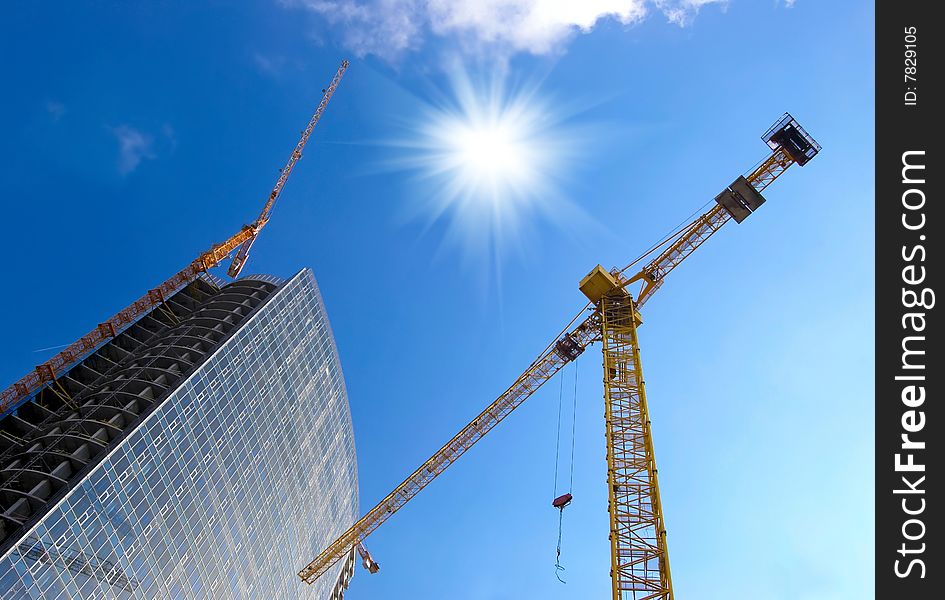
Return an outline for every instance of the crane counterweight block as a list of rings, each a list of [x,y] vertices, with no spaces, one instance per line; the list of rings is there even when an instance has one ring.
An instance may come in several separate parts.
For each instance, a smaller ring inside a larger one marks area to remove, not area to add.
[[[772,150],[782,149],[800,166],[804,166],[820,152],[821,146],[797,121],[790,113],[786,113],[769,128],[762,137]]]
[[[736,223],[740,223],[763,204],[765,200],[762,194],[753,187],[744,176],[740,176],[716,197],[715,201],[723,207],[732,217]]]

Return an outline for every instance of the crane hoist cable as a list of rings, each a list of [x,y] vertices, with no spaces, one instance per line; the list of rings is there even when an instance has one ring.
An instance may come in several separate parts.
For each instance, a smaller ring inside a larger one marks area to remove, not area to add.
[[[576,429],[576,420],[577,414],[576,410],[577,404],[578,376],[578,372],[579,357],[573,361],[574,383],[572,403],[572,425],[571,440],[570,467],[569,492],[573,491],[574,460]]]
[[[671,229],[670,232],[663,237],[631,262],[618,271],[621,275],[644,259],[646,258],[677,237],[693,225],[692,219],[703,211],[714,200],[709,200],[692,212],[684,219]]]
[[[565,379],[565,370],[560,371],[560,379],[557,414],[555,457],[553,494],[556,502],[562,497],[558,493],[558,478],[560,459],[560,450],[563,408],[563,395]],[[575,358],[574,365],[574,385],[572,402],[570,451],[569,468],[569,481],[566,494],[570,494],[573,490],[574,456],[576,425],[577,368],[577,361]]]
[[[558,497],[558,474],[562,415],[564,379],[563,372],[559,376],[559,388],[557,414],[555,455],[554,468],[553,491],[553,497]]]
[[[560,583],[564,584],[568,583],[561,577],[562,572],[566,570],[564,566],[560,562],[563,527],[563,519],[564,507],[560,507],[559,512],[558,535],[556,551],[555,576]]]
[[[558,528],[558,536],[556,549],[555,576],[562,583],[566,583],[559,574],[566,569],[560,563],[563,529],[563,517],[564,509],[573,501],[574,447],[575,449],[576,419],[577,375],[577,359],[575,359],[573,368],[574,374],[574,383],[572,403],[569,472],[569,481],[567,491],[564,495],[558,495],[558,477],[559,455],[563,406],[563,394],[565,379],[565,369],[559,373],[560,380],[559,391],[555,460],[554,493],[555,498],[552,503],[553,507],[558,509],[559,513]]]
[[[563,369],[559,374],[559,387],[555,455],[554,482],[553,495],[555,499],[553,503],[558,501],[558,477],[559,457],[561,430],[561,424],[563,401],[564,377]],[[559,513],[557,546],[556,547],[555,575],[559,582],[566,583],[559,574],[566,569],[560,563],[563,523],[563,513],[565,505],[561,505],[556,507]]]

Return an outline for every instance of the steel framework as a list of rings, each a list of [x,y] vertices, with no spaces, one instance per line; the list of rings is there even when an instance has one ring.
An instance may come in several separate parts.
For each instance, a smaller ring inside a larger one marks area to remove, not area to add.
[[[606,437],[611,556],[611,575],[613,598],[639,600],[672,598],[672,585],[660,493],[636,327],[642,322],[631,297],[623,288],[617,288],[600,299]]]

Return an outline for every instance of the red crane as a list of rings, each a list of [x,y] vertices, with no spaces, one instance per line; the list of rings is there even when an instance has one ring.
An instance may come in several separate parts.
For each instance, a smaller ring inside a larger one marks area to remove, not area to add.
[[[113,316],[17,381],[0,394],[0,415],[16,407],[46,385],[55,381],[57,377],[86,355],[165,301],[165,299],[225,259],[238,247],[237,252],[228,270],[228,274],[235,278],[239,274],[246,262],[250,248],[261,230],[269,220],[275,204],[292,170],[302,155],[302,151],[350,63],[344,59],[328,86],[324,89],[322,98],[289,158],[257,219],[221,243],[213,246],[180,271]]]

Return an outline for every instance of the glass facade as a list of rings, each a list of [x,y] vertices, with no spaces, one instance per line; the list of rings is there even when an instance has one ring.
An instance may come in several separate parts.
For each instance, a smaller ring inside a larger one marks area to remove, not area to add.
[[[312,587],[301,583],[295,573],[357,518],[358,503],[355,447],[344,381],[327,316],[312,271],[304,270],[281,285],[173,391],[79,480],[69,482],[69,490],[0,557],[0,595],[4,600],[37,599],[320,599],[328,597],[343,565],[339,564]]]

